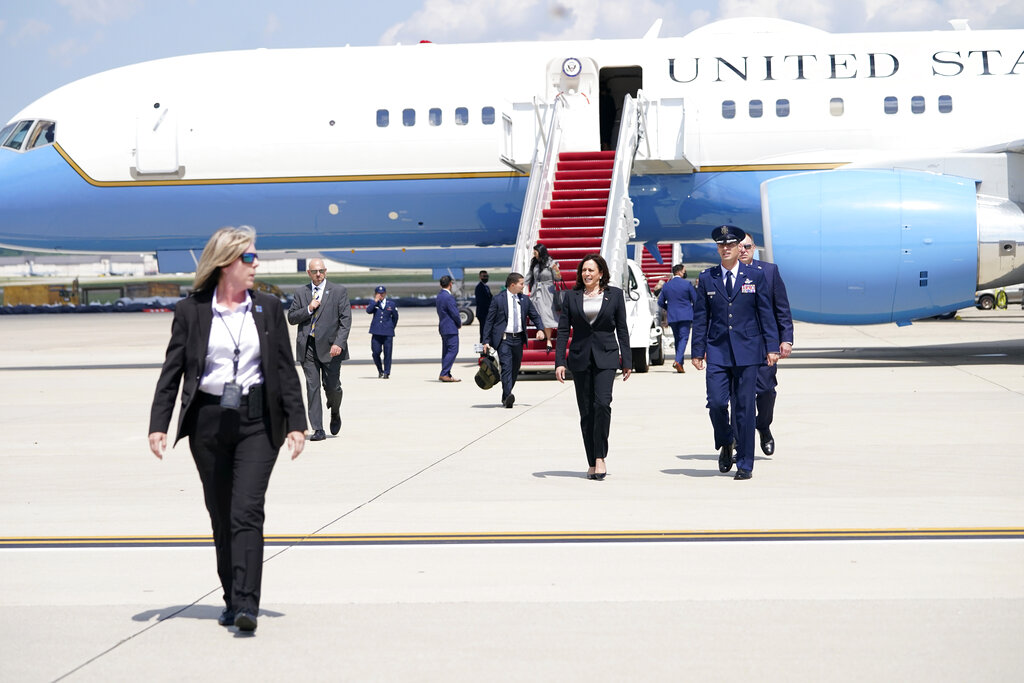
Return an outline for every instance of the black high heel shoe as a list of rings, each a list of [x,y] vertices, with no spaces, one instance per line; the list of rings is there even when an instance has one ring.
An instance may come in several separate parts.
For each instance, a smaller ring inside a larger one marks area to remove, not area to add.
[[[546,351],[547,353],[551,353],[553,350],[553,346],[550,344],[546,344]]]
[[[595,479],[599,481],[603,481],[607,475],[607,471],[602,473],[595,473],[594,478]]]

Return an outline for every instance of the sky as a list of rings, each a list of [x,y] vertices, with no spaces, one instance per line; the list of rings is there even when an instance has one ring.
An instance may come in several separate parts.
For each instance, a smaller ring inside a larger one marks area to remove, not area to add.
[[[194,53],[237,49],[409,44],[424,39],[444,43],[525,40],[641,38],[658,18],[663,19],[662,36],[679,36],[718,19],[749,16],[766,16],[798,21],[832,32],[947,30],[949,19],[967,19],[971,28],[1024,28],[1024,2],[1017,0],[519,0],[504,3],[490,0],[198,0],[0,0],[0,121],[6,122],[25,106],[55,88],[96,72],[148,60]]]

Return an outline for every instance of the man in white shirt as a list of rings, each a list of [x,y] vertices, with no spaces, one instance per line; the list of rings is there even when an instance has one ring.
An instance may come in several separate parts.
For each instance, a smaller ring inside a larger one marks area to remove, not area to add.
[[[524,347],[529,339],[526,331],[527,320],[531,320],[538,329],[538,339],[544,339],[545,335],[542,319],[529,298],[522,294],[524,287],[524,275],[513,272],[506,278],[506,289],[494,297],[489,308],[487,319],[483,326],[484,353],[488,352],[491,347],[497,349],[501,370],[502,392],[502,404],[507,408],[513,408],[515,397],[512,391],[520,369]]]

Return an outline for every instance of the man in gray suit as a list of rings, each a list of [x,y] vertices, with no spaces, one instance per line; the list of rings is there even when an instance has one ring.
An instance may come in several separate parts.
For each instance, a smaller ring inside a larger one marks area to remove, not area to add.
[[[311,280],[310,284],[297,290],[288,314],[289,323],[297,325],[296,358],[300,360],[305,374],[309,420],[313,433],[309,440],[316,441],[327,439],[323,427],[323,411],[321,406],[320,387],[322,382],[331,414],[330,429],[333,436],[339,433],[341,425],[340,406],[342,398],[340,371],[341,362],[349,358],[347,342],[351,326],[351,308],[347,290],[343,285],[327,283],[325,265],[321,258],[310,259],[307,272]]]

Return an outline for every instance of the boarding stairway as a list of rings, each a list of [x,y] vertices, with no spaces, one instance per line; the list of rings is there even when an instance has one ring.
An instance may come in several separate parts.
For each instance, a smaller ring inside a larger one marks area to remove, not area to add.
[[[587,254],[600,253],[608,263],[611,284],[620,285],[625,277],[626,245],[635,234],[632,205],[628,197],[628,184],[632,169],[633,154],[618,154],[614,151],[560,151],[559,102],[557,97],[551,109],[548,133],[538,146],[522,215],[512,269],[527,275],[534,245],[539,242],[546,246],[550,257],[558,264],[562,280],[555,285],[568,292],[575,286],[578,264]],[[536,328],[528,328],[529,340],[523,355],[522,370],[552,370],[555,365],[555,352],[546,350],[546,341],[536,339]],[[622,121],[633,121],[633,126],[622,124],[619,149],[635,150],[635,143],[620,144],[631,129],[636,134],[636,102],[627,96]]]
[[[657,249],[661,262],[660,264],[647,245],[643,247],[639,264],[653,290],[660,281],[666,281],[672,277],[673,253],[673,244],[657,244]]]

